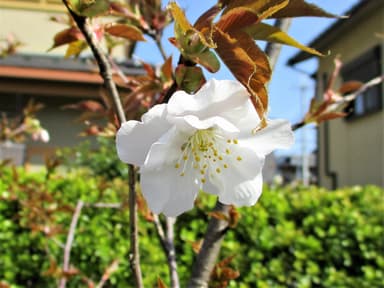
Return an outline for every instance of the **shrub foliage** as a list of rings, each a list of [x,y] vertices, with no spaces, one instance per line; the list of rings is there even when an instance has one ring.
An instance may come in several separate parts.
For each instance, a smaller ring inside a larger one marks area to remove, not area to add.
[[[320,188],[288,187],[265,188],[259,203],[255,207],[238,209],[239,221],[229,232],[224,243],[221,256],[222,264],[216,267],[212,280],[212,287],[222,287],[226,276],[241,273],[235,280],[228,281],[229,287],[379,287],[384,282],[383,203],[383,189],[371,186],[328,191]],[[62,276],[63,248],[76,204],[79,199],[86,203],[82,210],[71,252],[71,273],[68,277],[68,287],[83,287],[92,282],[97,284],[113,261],[118,261],[118,268],[109,276],[108,287],[131,287],[134,283],[129,270],[129,255],[128,214],[126,202],[128,192],[125,181],[117,178],[107,180],[83,170],[74,170],[69,173],[28,173],[23,169],[13,169],[2,167],[0,181],[0,283],[7,284],[11,287],[55,287]],[[204,194],[198,198],[196,209],[179,217],[176,226],[176,243],[182,287],[186,283],[199,241],[203,236],[209,215],[205,214],[216,200]],[[158,277],[168,282],[166,262],[153,225],[144,215],[140,220],[140,238],[142,266],[146,287],[155,287]],[[121,203],[121,208],[103,208],[93,207],[93,203]]]

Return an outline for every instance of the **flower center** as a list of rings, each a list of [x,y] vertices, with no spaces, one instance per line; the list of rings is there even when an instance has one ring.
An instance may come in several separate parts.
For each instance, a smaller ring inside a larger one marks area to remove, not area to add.
[[[214,177],[215,174],[219,174],[223,171],[221,170],[229,168],[229,158],[233,158],[231,147],[231,145],[239,144],[237,139],[229,139],[224,137],[216,130],[210,127],[209,129],[199,130],[194,133],[181,147],[182,152],[178,160],[175,165],[175,169],[181,169],[180,176],[184,176],[186,172],[193,170],[200,175],[196,180],[202,184],[206,182],[206,176]],[[239,155],[235,159],[239,161],[243,160]]]

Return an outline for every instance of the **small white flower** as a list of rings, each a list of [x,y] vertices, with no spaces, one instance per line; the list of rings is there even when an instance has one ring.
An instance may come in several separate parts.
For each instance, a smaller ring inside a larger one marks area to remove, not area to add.
[[[167,104],[156,105],[142,116],[142,121],[129,121],[123,124],[117,133],[116,144],[119,157],[124,162],[140,166],[142,191],[153,213],[163,213],[168,216],[176,216],[192,208],[197,194],[200,189],[212,194],[218,195],[220,202],[240,206],[254,205],[260,196],[262,188],[262,177],[261,172],[265,156],[273,150],[279,148],[287,148],[293,144],[293,134],[290,124],[283,120],[269,120],[266,128],[256,132],[254,129],[261,121],[252,105],[246,90],[239,82],[210,80],[194,96],[181,91],[174,93]]]

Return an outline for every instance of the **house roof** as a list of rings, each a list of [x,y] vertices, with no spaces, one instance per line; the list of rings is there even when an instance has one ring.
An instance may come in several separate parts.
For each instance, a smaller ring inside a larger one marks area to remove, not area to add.
[[[352,26],[356,24],[366,15],[384,5],[384,1],[374,0],[361,0],[348,10],[345,14],[349,16],[347,19],[341,18],[335,22],[313,40],[307,45],[321,52],[327,52],[328,50],[329,44],[336,40],[338,36],[342,34]],[[292,66],[296,64],[317,56],[307,53],[301,50],[288,60],[287,65]]]
[[[79,82],[93,84],[102,84],[102,79],[98,73],[98,69],[97,67],[90,58],[84,58],[74,59],[55,56],[34,55],[24,54],[16,54],[4,58],[0,58],[0,77],[9,78],[29,79],[34,80],[60,81],[71,82]],[[131,62],[125,62],[123,63],[119,63],[119,66],[126,75],[137,75],[143,73],[143,68]]]

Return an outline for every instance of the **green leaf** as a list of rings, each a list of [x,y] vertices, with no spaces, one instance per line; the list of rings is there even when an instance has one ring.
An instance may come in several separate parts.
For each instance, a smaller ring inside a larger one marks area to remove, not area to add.
[[[205,50],[204,52],[188,57],[189,58],[196,63],[200,64],[210,72],[213,73],[217,72],[220,68],[220,63],[218,59],[215,54],[211,51],[209,50]]]
[[[193,93],[197,91],[205,82],[205,80],[201,67],[191,67],[183,65],[179,65],[176,69],[175,74],[176,83],[177,83],[179,87],[188,93]]]
[[[87,17],[92,17],[99,16],[104,14],[109,10],[110,4],[108,0],[68,0],[69,4],[71,8],[76,14]]]
[[[271,25],[263,23],[259,23],[246,27],[244,31],[256,40],[264,40],[270,42],[278,43],[295,47],[312,54],[320,56],[323,56],[323,54],[314,49],[301,44],[280,29]]]

